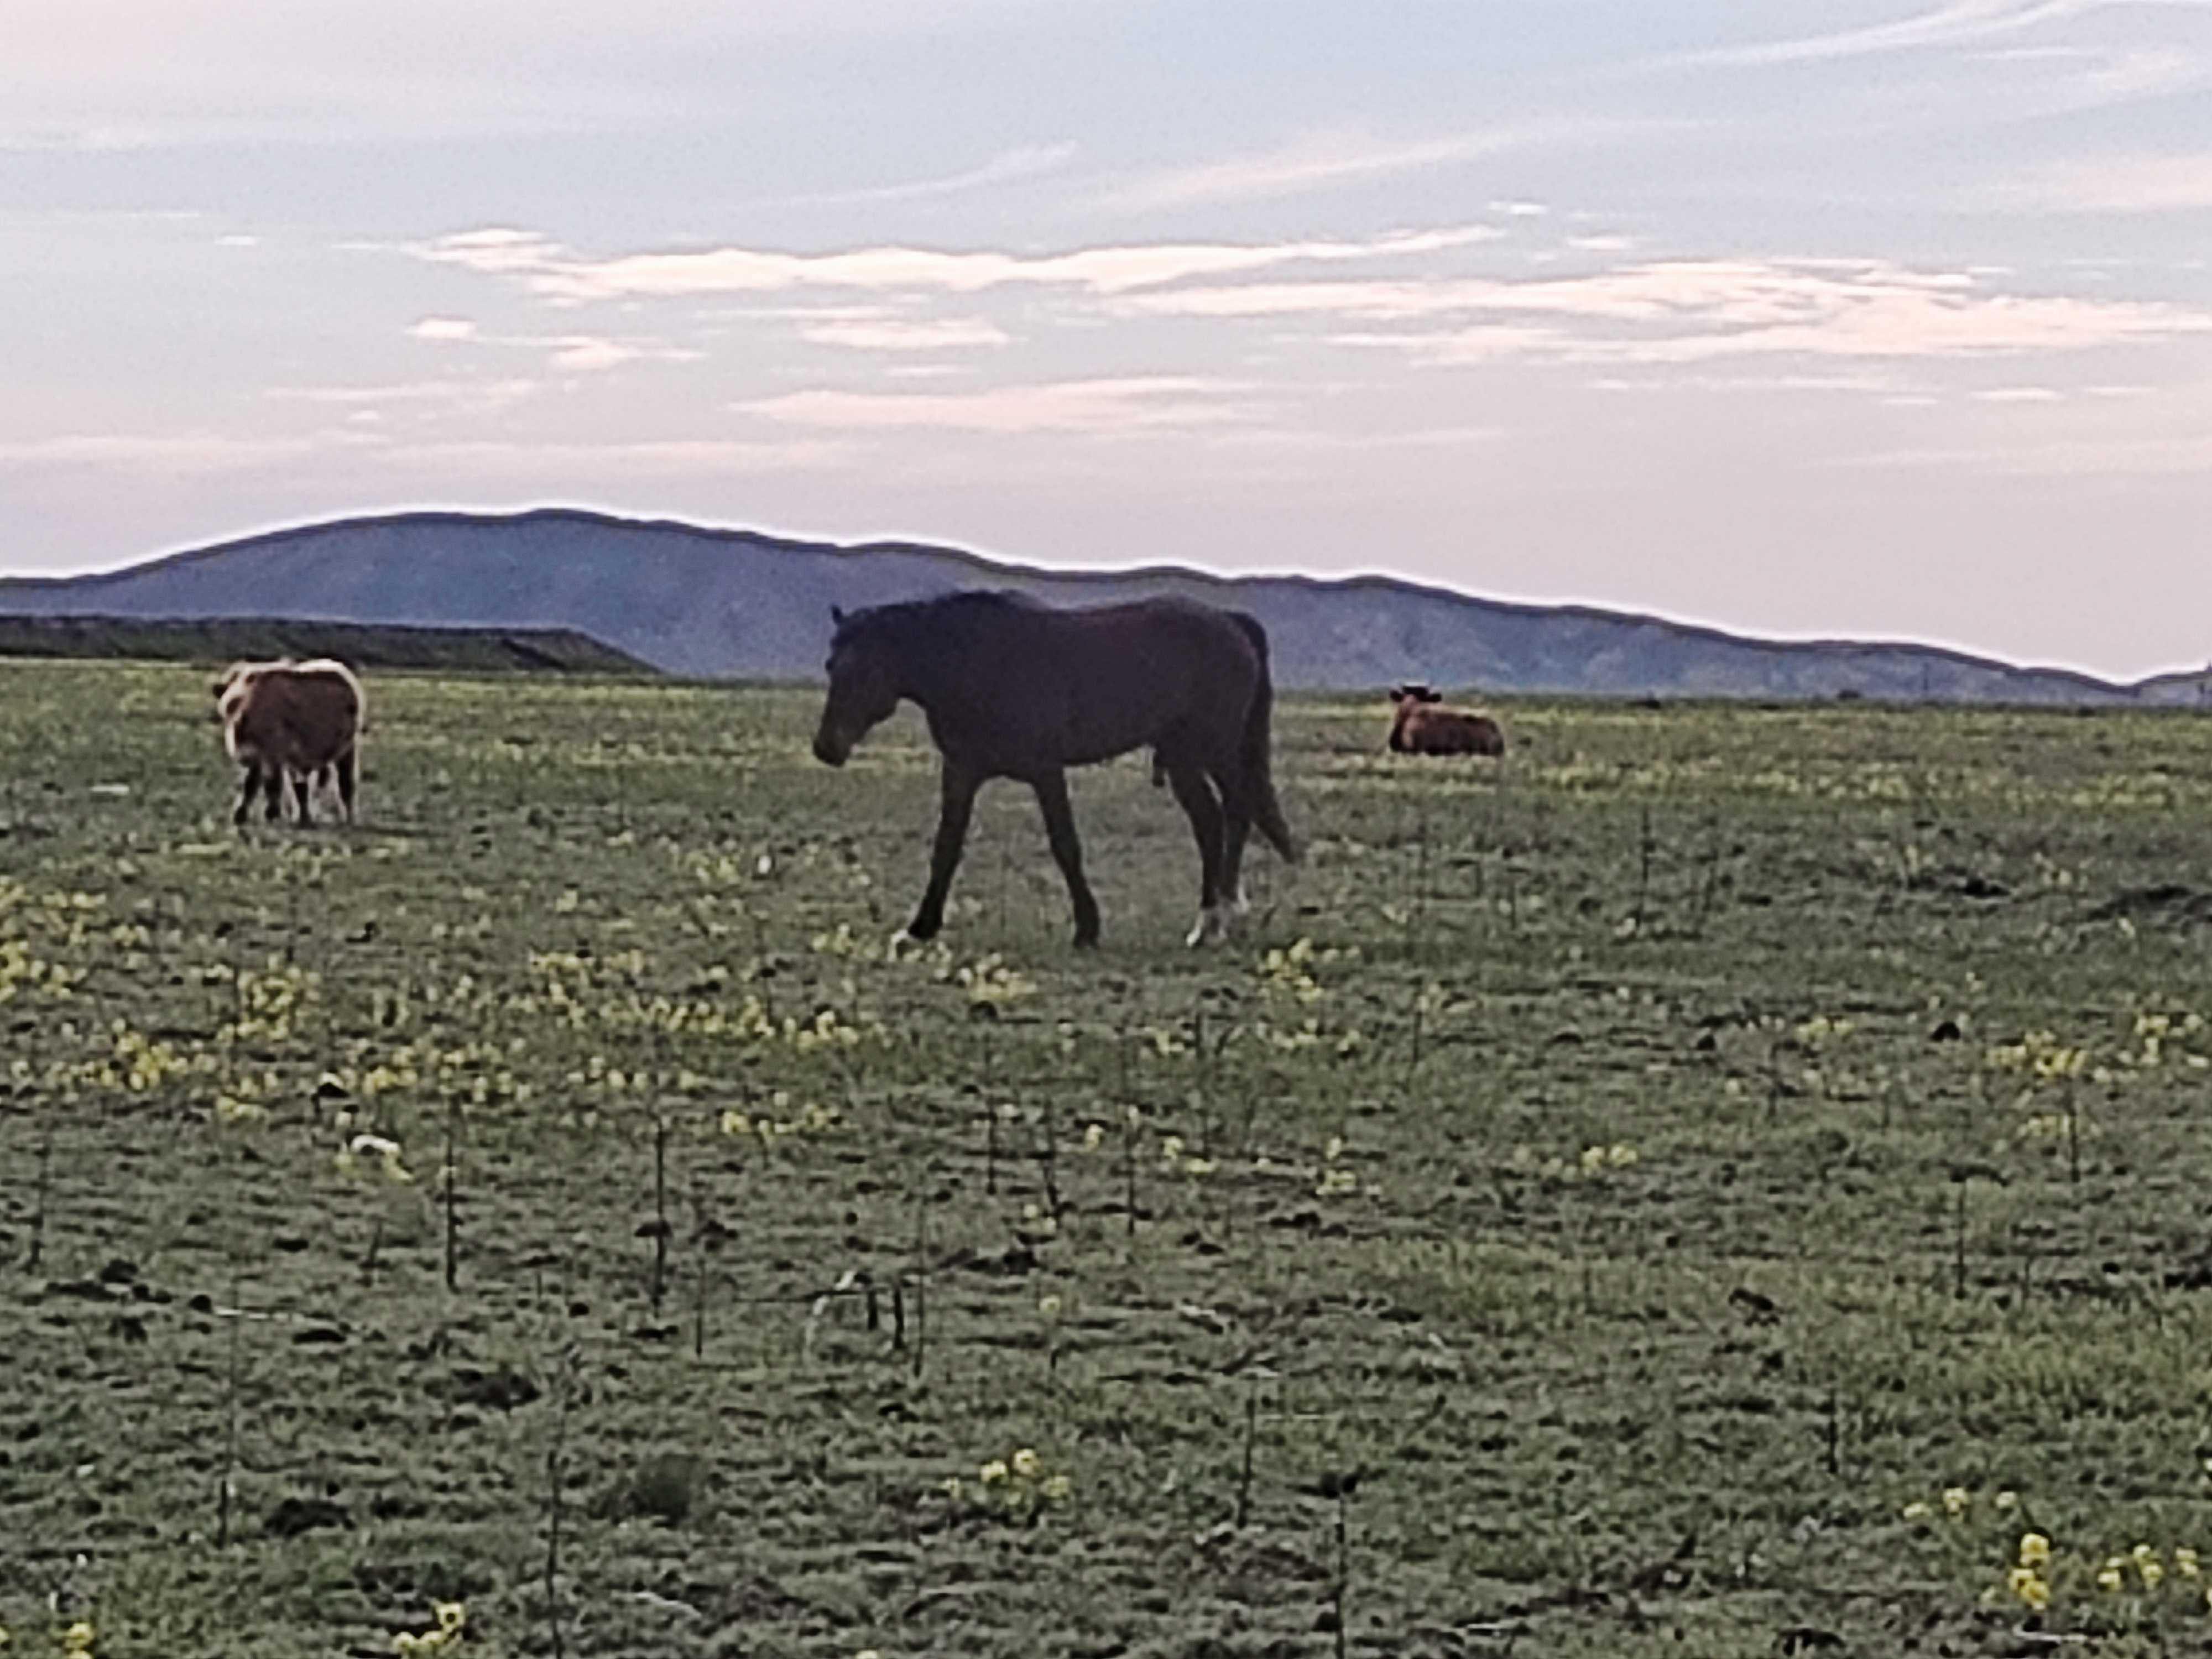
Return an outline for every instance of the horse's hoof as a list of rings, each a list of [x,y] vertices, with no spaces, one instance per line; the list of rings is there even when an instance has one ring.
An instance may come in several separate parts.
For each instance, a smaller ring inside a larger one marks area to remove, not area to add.
[[[1188,947],[1197,948],[1220,940],[1227,936],[1229,930],[1225,908],[1218,905],[1202,908],[1185,941]]]
[[[1073,939],[1074,948],[1080,950],[1097,950],[1100,942],[1099,934],[1095,931],[1088,933],[1078,933]]]
[[[907,928],[902,927],[890,934],[887,941],[886,950],[890,956],[896,957],[902,951],[919,943]]]

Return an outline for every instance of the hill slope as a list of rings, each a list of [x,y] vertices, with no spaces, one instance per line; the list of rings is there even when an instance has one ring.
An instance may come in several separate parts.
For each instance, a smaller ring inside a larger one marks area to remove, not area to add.
[[[129,618],[76,613],[66,615],[0,615],[0,656],[201,661],[334,657],[362,668],[532,673],[650,674],[650,665],[572,629],[433,628],[248,617],[201,620]]]
[[[848,608],[976,586],[1012,586],[1063,605],[1171,591],[1250,610],[1270,629],[1278,681],[1289,687],[1367,688],[1408,678],[1500,691],[1816,698],[1847,692],[1874,697],[2081,703],[2132,698],[2133,690],[2064,671],[2026,669],[1942,649],[1905,644],[1762,641],[1635,615],[1488,600],[1385,578],[1218,577],[1176,568],[1074,574],[1000,564],[945,548],[892,543],[844,547],[559,508],[503,515],[426,512],[332,522],[257,536],[89,578],[0,580],[0,614],[205,619],[254,616],[432,627],[577,629],[671,673],[784,679],[819,674],[833,603]],[[2182,676],[2160,700],[2195,701],[2195,678]]]

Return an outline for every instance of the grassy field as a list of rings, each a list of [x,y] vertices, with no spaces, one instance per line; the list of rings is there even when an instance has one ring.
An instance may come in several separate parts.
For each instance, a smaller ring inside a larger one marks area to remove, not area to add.
[[[2212,1551],[2212,1152],[2204,1129],[2212,853],[2212,722],[2182,715],[1507,704],[1504,767],[1386,756],[1383,704],[1290,701],[1278,713],[1278,779],[1310,856],[1292,871],[1255,854],[1261,905],[1233,948],[1186,951],[1196,866],[1180,816],[1133,757],[1075,781],[1107,943],[1081,957],[1026,793],[987,791],[942,944],[884,959],[923,877],[935,761],[909,714],[833,773],[810,759],[811,693],[390,677],[374,684],[362,828],[237,835],[201,671],[19,662],[0,667],[0,1014],[9,1033],[0,1175],[0,1609],[14,1655],[514,1654],[1126,1656],[1940,1653],[2201,1650],[2212,1627],[2193,1547]]]

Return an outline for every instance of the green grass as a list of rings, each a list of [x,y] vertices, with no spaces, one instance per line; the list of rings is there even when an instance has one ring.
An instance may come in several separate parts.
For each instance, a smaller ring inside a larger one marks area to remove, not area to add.
[[[88,1617],[101,1656],[382,1652],[459,1600],[465,1652],[548,1654],[549,1462],[560,1469],[559,1617],[568,1654],[1325,1655],[1336,1563],[1331,1485],[1350,1474],[1346,1649],[1364,1654],[1759,1655],[1830,1632],[1859,1651],[2010,1651],[2022,1611],[2002,1590],[2022,1529],[2054,1540],[2049,1628],[2118,1654],[2201,1642],[2212,1620],[2167,1552],[2212,1544],[2212,1243],[2204,1237],[2206,927],[2212,920],[2212,724],[2179,715],[1508,703],[1505,767],[1385,755],[1381,705],[1287,699],[1278,714],[1278,778],[1311,856],[1292,871],[1258,856],[1254,930],[1226,951],[1186,951],[1196,865],[1181,817],[1133,757],[1075,781],[1107,943],[1081,956],[1026,792],[987,791],[941,947],[886,962],[880,945],[917,897],[934,803],[933,756],[906,714],[834,773],[807,755],[817,697],[805,691],[388,677],[376,682],[362,828],[236,835],[202,673],[143,665],[0,665],[0,1009],[9,1037],[0,1138],[0,1622],[33,1654]],[[1991,1063],[2033,1030],[2089,1054],[2071,1083]],[[1058,1502],[980,1477],[1024,1447],[1069,1483]],[[2140,1541],[2160,1550],[2166,1582],[2100,1590],[2095,1572]],[[446,1287],[445,1133],[457,1124],[455,1289]],[[336,1166],[356,1133],[396,1141],[402,1183],[373,1146]]]

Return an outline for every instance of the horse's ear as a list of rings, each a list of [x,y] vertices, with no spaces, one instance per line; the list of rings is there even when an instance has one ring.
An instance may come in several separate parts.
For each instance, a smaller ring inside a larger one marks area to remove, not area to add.
[[[833,603],[830,609],[834,625],[842,625],[845,619],[845,613],[840,606]]]
[[[1442,693],[1432,689],[1424,688],[1419,694],[1420,701],[1428,703],[1440,703],[1443,700]]]

